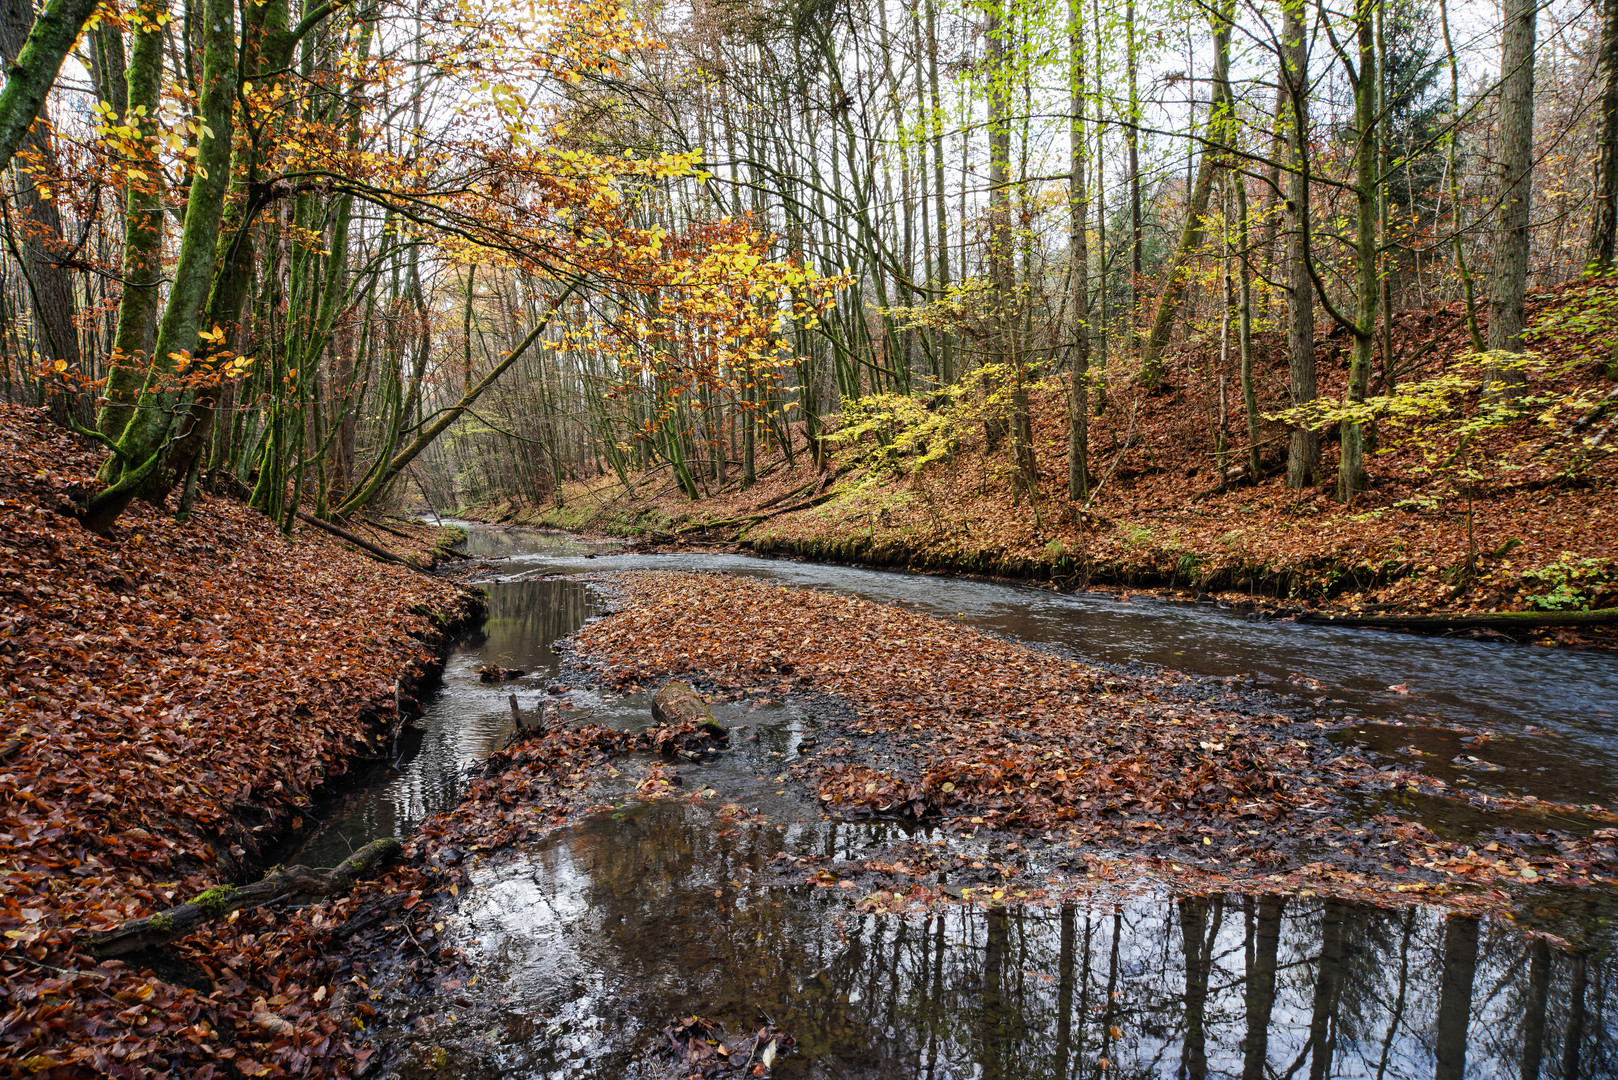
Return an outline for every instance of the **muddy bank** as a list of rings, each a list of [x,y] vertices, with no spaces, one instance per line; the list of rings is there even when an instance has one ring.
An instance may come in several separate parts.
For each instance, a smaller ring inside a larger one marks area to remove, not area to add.
[[[482,609],[480,598],[415,570],[379,561],[334,536],[310,529],[286,538],[269,522],[228,497],[204,497],[186,523],[138,503],[106,538],[84,532],[72,515],[73,498],[92,486],[100,458],[28,411],[0,408],[0,620],[0,877],[0,962],[9,998],[0,1049],[29,1072],[133,1074],[152,1069],[199,1075],[232,1070],[251,1076],[320,1069],[337,1076],[355,1067],[349,1028],[326,1013],[319,939],[287,930],[285,913],[263,908],[158,952],[99,963],[80,936],[162,911],[216,887],[251,880],[311,823],[311,807],[355,766],[386,754],[405,711],[433,679],[450,638]]]

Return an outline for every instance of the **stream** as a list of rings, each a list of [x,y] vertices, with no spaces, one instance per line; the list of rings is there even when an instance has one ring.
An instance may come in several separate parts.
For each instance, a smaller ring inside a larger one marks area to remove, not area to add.
[[[762,706],[717,703],[719,721],[757,732],[708,764],[681,765],[689,790],[713,797],[646,803],[613,791],[614,811],[585,818],[529,848],[477,863],[442,936],[462,951],[477,974],[452,996],[413,1000],[391,1012],[385,1073],[400,1076],[608,1078],[670,1076],[665,1027],[698,1014],[736,1034],[774,1024],[797,1040],[797,1051],[776,1061],[771,1076],[979,1078],[1064,1077],[1618,1077],[1618,971],[1613,904],[1548,896],[1542,922],[1586,951],[1570,956],[1508,924],[1452,919],[1429,907],[1383,909],[1306,897],[1175,897],[1165,891],[1043,909],[955,909],[908,915],[856,914],[836,889],[785,887],[772,858],[813,853],[836,865],[906,841],[988,859],[975,840],[881,822],[837,823],[774,781],[810,722],[792,703]],[[1411,761],[1453,784],[1567,802],[1618,803],[1618,656],[1250,620],[1215,606],[1068,594],[1008,584],[715,554],[631,554],[553,534],[472,525],[465,551],[496,561],[487,622],[451,650],[442,681],[390,764],[365,775],[291,861],[327,867],[375,836],[400,835],[462,797],[470,770],[511,733],[510,693],[529,712],[552,693],[559,658],[551,646],[602,609],[578,574],[641,569],[724,570],[893,603],[1108,665],[1153,664],[1232,683],[1298,718],[1350,722],[1335,736]],[[648,723],[648,698],[572,690],[564,698],[580,718],[632,729]],[[492,662],[527,674],[501,686],[479,683],[476,668]],[[1494,732],[1486,746],[1468,750],[1454,726]],[[1465,819],[1429,825],[1464,831]],[[760,812],[735,818],[725,804]]]

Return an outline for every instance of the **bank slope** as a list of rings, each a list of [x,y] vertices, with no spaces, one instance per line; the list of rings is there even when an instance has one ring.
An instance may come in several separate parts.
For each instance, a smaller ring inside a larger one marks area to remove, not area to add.
[[[354,1065],[340,1022],[322,1011],[317,947],[278,935],[272,913],[245,914],[228,927],[186,940],[161,957],[99,963],[74,941],[77,935],[168,908],[213,886],[254,878],[275,846],[303,826],[312,795],[354,762],[381,755],[396,721],[395,686],[429,671],[438,660],[447,628],[477,606],[470,594],[405,567],[376,562],[335,537],[309,529],[285,539],[265,518],[228,499],[203,497],[189,522],[137,503],[106,539],[84,531],[72,516],[73,500],[89,488],[101,457],[28,410],[0,406],[0,971],[6,987],[0,1054],[25,1071],[105,1074],[343,1072]]]

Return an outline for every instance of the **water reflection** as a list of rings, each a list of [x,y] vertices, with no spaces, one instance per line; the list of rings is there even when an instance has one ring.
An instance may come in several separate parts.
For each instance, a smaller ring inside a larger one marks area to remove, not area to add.
[[[515,861],[480,872],[459,920],[490,1009],[451,1060],[458,1076],[616,1077],[650,1074],[657,1033],[668,1020],[697,1012],[739,1031],[772,1020],[797,1038],[803,1053],[778,1068],[778,1075],[812,1077],[1274,1077],[1600,1077],[1617,1070],[1613,961],[1564,956],[1512,929],[1415,908],[1389,911],[1318,899],[1154,896],[1109,906],[1074,905],[1038,911],[955,909],[910,917],[853,915],[826,891],[783,886],[766,869],[776,851],[824,846],[816,825],[731,827],[702,807],[644,804],[583,823]]]
[[[552,643],[572,633],[598,609],[583,583],[565,580],[524,580],[489,584],[489,610],[486,622],[452,649],[445,666],[442,687],[427,699],[424,714],[401,733],[393,763],[358,778],[362,786],[330,807],[325,824],[289,861],[318,866],[333,865],[370,840],[382,836],[403,836],[427,815],[453,807],[466,791],[468,771],[504,742],[514,727],[508,698],[514,693],[530,717],[556,675],[558,658]],[[491,663],[528,672],[523,678],[497,686],[480,682],[476,669]]]

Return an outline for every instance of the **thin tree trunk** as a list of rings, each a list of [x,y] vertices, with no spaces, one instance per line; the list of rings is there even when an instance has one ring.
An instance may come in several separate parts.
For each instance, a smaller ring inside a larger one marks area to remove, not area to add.
[[[1528,269],[1533,127],[1534,48],[1538,5],[1536,0],[1511,0],[1505,13],[1499,119],[1500,136],[1494,265],[1491,283],[1488,340],[1490,351],[1516,354],[1524,351],[1525,299]],[[1520,374],[1500,370],[1494,380],[1508,386],[1522,382]]]
[[[936,0],[926,0],[928,77],[931,111],[930,129],[933,141],[934,193],[938,241],[938,288],[946,292],[950,284],[949,237],[947,211],[945,148],[938,65],[938,49],[936,25]],[[942,335],[940,365],[943,382],[947,385],[954,382],[953,341],[947,332]]]
[[[1176,318],[1190,279],[1190,263],[1205,240],[1205,219],[1218,155],[1214,145],[1204,147],[1188,199],[1186,216],[1177,249],[1143,350],[1140,383],[1149,388],[1157,387],[1163,376],[1163,355],[1171,339]],[[1230,33],[1226,28],[1221,42],[1220,34],[1215,34],[1215,84],[1228,77]],[[1210,110],[1207,128],[1211,143],[1217,144],[1219,119],[1217,107]]]
[[[76,318],[78,306],[70,271],[58,263],[68,246],[64,237],[61,215],[54,200],[43,191],[49,184],[19,165],[13,172],[17,216],[9,219],[13,234],[11,238],[22,258],[26,290],[30,296],[43,362],[61,362],[71,374],[84,374]],[[0,50],[9,69],[25,47],[34,21],[32,5],[24,0],[5,0],[0,5]],[[59,385],[47,393],[47,403],[52,417],[64,426],[89,420],[77,394],[64,394]],[[24,142],[45,166],[57,160],[48,125],[38,125],[26,135]]]
[[[1071,385],[1068,440],[1068,497],[1075,502],[1089,497],[1088,446],[1088,400],[1090,329],[1088,322],[1088,258],[1087,235],[1088,204],[1086,184],[1086,137],[1084,115],[1084,56],[1082,0],[1069,0],[1070,104],[1069,138],[1070,150],[1070,242],[1069,261],[1072,340],[1070,347]]]
[[[1467,327],[1474,351],[1482,352],[1487,348],[1478,323],[1474,280],[1465,257],[1462,229],[1461,187],[1457,152],[1459,139],[1458,125],[1460,112],[1459,67],[1447,16],[1447,0],[1438,0],[1441,27],[1450,71],[1450,130],[1446,135],[1449,194],[1451,205],[1451,232],[1452,252],[1456,269],[1463,286]]]
[[[1139,344],[1138,334],[1143,242],[1142,212],[1138,149],[1139,139],[1138,127],[1141,117],[1137,83],[1137,52],[1134,28],[1135,14],[1134,0],[1126,0],[1126,50],[1127,78],[1130,114],[1127,132],[1128,180],[1131,228],[1130,251],[1130,285],[1129,348],[1133,353]]]

